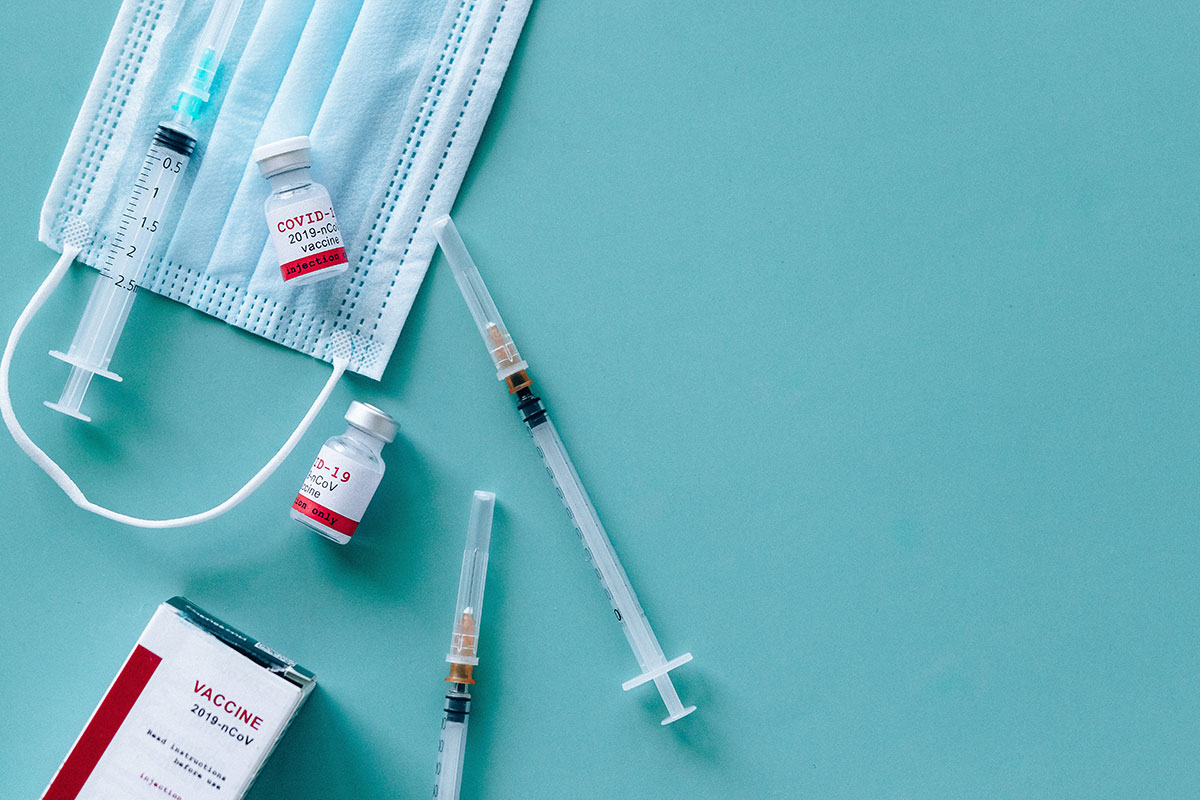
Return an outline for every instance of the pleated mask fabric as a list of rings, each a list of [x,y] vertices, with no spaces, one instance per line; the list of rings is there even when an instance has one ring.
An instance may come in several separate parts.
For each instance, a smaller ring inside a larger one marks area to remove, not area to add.
[[[450,210],[516,45],[531,0],[244,0],[214,90],[212,106],[200,120],[196,153],[166,224],[173,233],[160,252],[152,253],[142,287],[323,361],[348,358],[350,370],[377,379],[381,378],[436,246],[428,224]],[[78,260],[95,267],[117,223],[157,123],[172,116],[170,108],[211,4],[197,0],[124,0],[42,209],[38,239],[60,252],[66,244],[82,247]],[[329,189],[351,266],[339,277],[298,288],[283,284],[262,209],[270,188],[249,156],[256,145],[305,134],[313,141],[313,177]]]

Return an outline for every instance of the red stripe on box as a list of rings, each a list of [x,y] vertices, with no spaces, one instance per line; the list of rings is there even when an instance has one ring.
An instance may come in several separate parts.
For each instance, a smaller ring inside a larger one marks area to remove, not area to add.
[[[343,264],[348,263],[348,258],[344,247],[338,247],[280,265],[284,282],[318,270]]]
[[[139,644],[128,659],[44,795],[44,800],[74,800],[79,793],[161,661],[161,657]]]
[[[302,494],[298,494],[292,508],[299,511],[320,524],[348,536],[352,536],[360,521],[350,519],[319,504]]]

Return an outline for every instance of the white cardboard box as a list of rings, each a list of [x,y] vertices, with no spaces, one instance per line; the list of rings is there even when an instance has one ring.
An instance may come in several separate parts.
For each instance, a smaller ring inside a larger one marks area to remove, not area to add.
[[[242,797],[316,682],[312,673],[203,611],[180,596],[161,604],[43,796],[45,800],[234,800]]]

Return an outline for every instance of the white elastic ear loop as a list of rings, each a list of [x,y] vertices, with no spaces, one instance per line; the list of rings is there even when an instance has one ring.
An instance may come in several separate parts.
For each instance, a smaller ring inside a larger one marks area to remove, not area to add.
[[[260,487],[286,458],[306,432],[327,401],[335,386],[348,367],[348,359],[334,357],[332,374],[308,411],[278,452],[242,487],[225,501],[209,510],[183,517],[158,520],[149,520],[118,513],[89,501],[64,470],[32,441],[19,424],[12,406],[9,387],[10,366],[15,349],[25,329],[59,284],[80,251],[79,247],[64,247],[62,255],[22,312],[11,331],[0,362],[0,414],[17,444],[67,495],[79,507],[103,517],[133,526],[148,528],[168,528],[188,526],[215,518],[238,505]]]

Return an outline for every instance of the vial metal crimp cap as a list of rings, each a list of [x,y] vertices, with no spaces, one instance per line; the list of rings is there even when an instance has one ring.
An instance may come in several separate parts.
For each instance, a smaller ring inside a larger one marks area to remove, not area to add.
[[[387,442],[393,441],[398,429],[398,423],[388,414],[382,410],[370,404],[357,401],[352,401],[345,415],[345,420],[355,427],[360,429]]]
[[[261,174],[265,179],[282,172],[298,168],[312,167],[311,140],[306,136],[298,136],[281,140],[257,147],[253,151],[250,158],[258,164]]]

